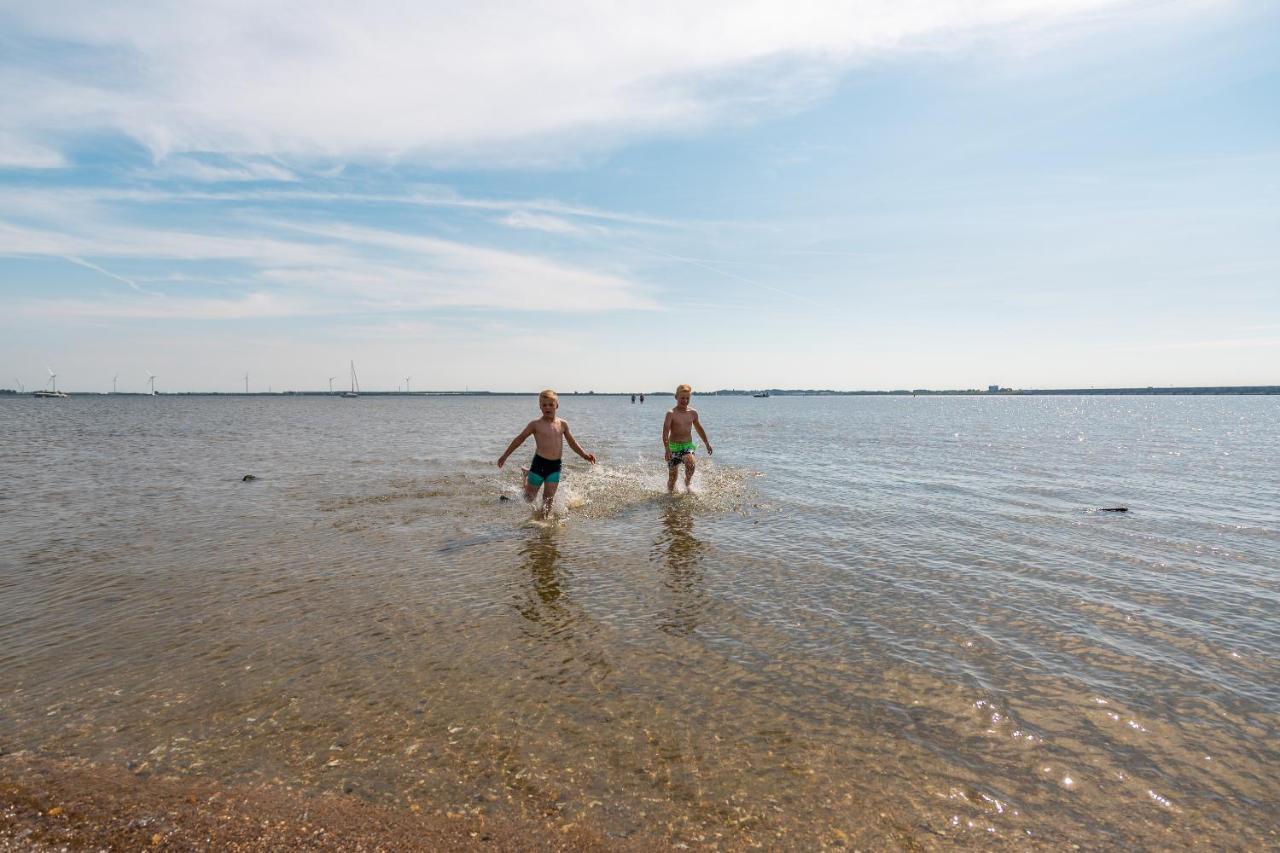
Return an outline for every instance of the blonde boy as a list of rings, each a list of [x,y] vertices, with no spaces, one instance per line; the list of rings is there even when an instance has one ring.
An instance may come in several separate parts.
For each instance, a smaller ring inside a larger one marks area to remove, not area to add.
[[[663,426],[662,439],[665,457],[669,468],[668,483],[668,493],[674,493],[680,465],[685,467],[685,485],[688,492],[696,464],[696,446],[693,442],[692,432],[695,428],[705,445],[709,456],[714,451],[700,421],[698,412],[688,406],[693,392],[689,384],[680,384],[675,392],[676,405],[666,413]]]
[[[583,450],[571,433],[568,423],[557,416],[558,396],[554,390],[548,389],[540,392],[538,400],[541,417],[532,421],[515,438],[497,461],[498,468],[502,468],[510,455],[531,435],[535,437],[535,453],[524,484],[524,498],[532,504],[540,487],[543,491],[543,515],[549,515],[560,478],[564,440],[579,455],[594,465],[596,461],[594,455]]]

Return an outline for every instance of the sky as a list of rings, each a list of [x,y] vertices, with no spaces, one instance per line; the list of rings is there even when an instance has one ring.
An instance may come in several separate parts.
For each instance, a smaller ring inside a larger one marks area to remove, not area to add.
[[[353,3],[211,0],[196,4],[0,0],[0,387],[42,388],[55,371],[62,390],[143,391],[152,372],[159,391],[237,391],[316,390],[345,385],[353,361],[363,390],[630,391],[675,387],[759,389],[1044,388],[1280,384],[1280,6],[1266,0],[899,0],[895,2]]]

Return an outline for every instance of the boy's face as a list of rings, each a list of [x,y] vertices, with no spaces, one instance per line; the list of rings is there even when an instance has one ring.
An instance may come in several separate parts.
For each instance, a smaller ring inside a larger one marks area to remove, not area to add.
[[[539,407],[543,417],[549,419],[554,419],[558,406],[558,401],[553,398],[540,398],[539,403]]]
[[[691,399],[691,392],[685,391],[681,391],[674,394],[678,406],[683,408],[688,406]]]

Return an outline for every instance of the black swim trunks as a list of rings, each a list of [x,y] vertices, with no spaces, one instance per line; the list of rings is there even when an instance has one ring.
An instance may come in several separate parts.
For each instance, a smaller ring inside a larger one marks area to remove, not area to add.
[[[562,463],[562,459],[549,460],[535,453],[528,474],[528,482],[530,486],[541,486],[544,481],[555,484],[559,482]]]
[[[675,468],[682,465],[686,456],[695,454],[695,448],[690,447],[677,450],[671,449],[671,458],[668,463],[670,468]]]

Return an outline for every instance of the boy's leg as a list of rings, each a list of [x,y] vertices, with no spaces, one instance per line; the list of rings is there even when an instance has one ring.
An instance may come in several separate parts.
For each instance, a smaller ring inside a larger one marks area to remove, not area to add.
[[[684,459],[685,471],[685,480],[686,490],[689,489],[691,480],[696,466],[695,455],[691,452],[686,454]]]
[[[547,480],[543,487],[543,515],[548,517],[551,515],[554,496],[558,487],[558,482]]]
[[[678,475],[678,464],[668,464],[669,472],[667,488],[668,493],[674,493],[676,483]]]
[[[524,486],[524,498],[527,503],[532,503],[535,499],[538,490],[543,484],[543,478],[535,474],[527,473]]]

